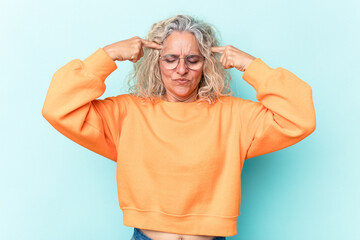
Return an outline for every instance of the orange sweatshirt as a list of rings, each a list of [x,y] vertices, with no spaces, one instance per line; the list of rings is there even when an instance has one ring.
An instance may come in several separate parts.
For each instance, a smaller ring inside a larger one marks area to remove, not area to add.
[[[247,82],[256,90],[258,102],[231,96],[223,97],[215,104],[193,102],[189,103],[162,101],[154,105],[149,102],[141,103],[141,98],[128,94],[98,99],[106,89],[105,80],[118,66],[101,47],[100,48],[84,60],[74,59],[56,71],[50,84],[42,110],[42,115],[53,127],[65,136],[84,147],[116,162],[116,173],[119,205],[123,213],[123,222],[126,226],[180,234],[223,236],[232,236],[237,234],[236,223],[240,211],[241,193],[241,173],[245,159],[279,150],[299,142],[315,130],[316,122],[311,87],[288,70],[281,68],[272,69],[258,57],[249,65],[242,77]]]

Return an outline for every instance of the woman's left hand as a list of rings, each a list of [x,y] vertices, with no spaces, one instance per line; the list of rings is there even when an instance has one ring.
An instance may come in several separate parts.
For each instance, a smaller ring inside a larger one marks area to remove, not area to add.
[[[224,46],[212,47],[211,50],[213,52],[222,54],[219,60],[225,69],[233,68],[234,67],[240,71],[244,72],[251,62],[257,58],[240,50],[236,48],[231,45],[226,45],[228,46]]]

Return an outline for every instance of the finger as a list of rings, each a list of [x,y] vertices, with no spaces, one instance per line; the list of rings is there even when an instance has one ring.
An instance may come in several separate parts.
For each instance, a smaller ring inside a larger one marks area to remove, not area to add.
[[[219,61],[222,63],[223,63],[225,58],[226,58],[226,53],[223,53],[220,57]]]
[[[213,52],[222,53],[224,51],[225,47],[223,46],[219,46],[215,47],[211,47],[211,51]]]
[[[224,63],[224,65],[226,69],[231,68],[233,68],[234,67],[233,60],[229,55],[228,59],[227,57]]]
[[[233,63],[229,60],[227,60],[224,65],[226,69],[233,68]]]
[[[140,59],[137,57],[133,58],[135,59],[129,60],[134,63],[135,63]]]
[[[139,55],[139,59],[143,57],[144,55],[143,48],[141,48],[140,51]]]
[[[232,68],[233,66],[233,58],[230,56],[228,56],[225,62],[225,66],[228,68]]]
[[[162,45],[160,45],[154,42],[142,39],[142,43],[144,47],[153,48],[161,50],[162,49]]]
[[[131,55],[130,59],[128,60],[134,63],[138,60],[138,54],[134,53],[136,54]]]
[[[140,48],[140,51],[135,55],[134,62],[135,63],[141,59],[139,58],[143,57],[141,56],[143,49],[144,48]]]

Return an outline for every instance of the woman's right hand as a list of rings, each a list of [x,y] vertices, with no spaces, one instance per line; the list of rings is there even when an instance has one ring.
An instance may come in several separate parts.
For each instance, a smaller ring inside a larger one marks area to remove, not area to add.
[[[106,46],[102,49],[114,60],[123,61],[128,60],[134,63],[135,63],[144,55],[142,46],[143,47],[145,47],[152,48],[160,50],[162,49],[162,45],[157,44],[157,43],[146,40],[143,39],[137,36],[134,37],[126,40],[119,41],[109,45]]]

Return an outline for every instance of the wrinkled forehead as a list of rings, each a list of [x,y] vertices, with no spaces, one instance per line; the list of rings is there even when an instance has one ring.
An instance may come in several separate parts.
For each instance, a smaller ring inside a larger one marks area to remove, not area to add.
[[[185,32],[180,32],[174,31],[176,32],[171,33],[165,40],[163,44],[162,54],[174,54],[182,56],[184,55],[195,54],[200,54],[199,46],[198,42],[196,38],[192,33],[184,31]]]

